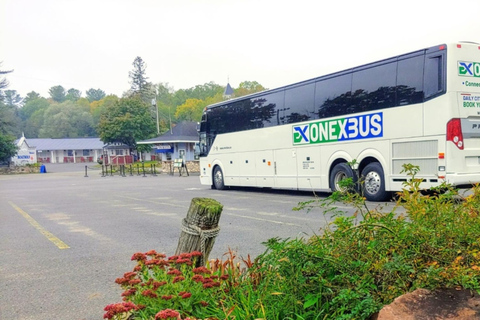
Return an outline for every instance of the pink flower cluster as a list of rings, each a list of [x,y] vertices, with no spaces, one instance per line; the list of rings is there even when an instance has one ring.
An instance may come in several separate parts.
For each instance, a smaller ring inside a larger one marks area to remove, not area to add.
[[[202,252],[183,253],[179,255],[175,255],[167,258],[164,254],[157,253],[154,249],[144,253],[138,252],[132,255],[131,260],[138,262],[133,271],[125,273],[122,278],[118,278],[114,281],[125,289],[122,295],[124,302],[110,305],[105,308],[106,313],[104,318],[111,319],[116,315],[127,312],[134,312],[140,308],[133,303],[128,301],[147,303],[150,307],[156,301],[166,301],[174,299],[166,305],[173,307],[179,304],[181,300],[191,298],[193,292],[195,299],[190,303],[198,303],[205,307],[209,305],[208,302],[198,299],[195,292],[182,291],[177,294],[173,293],[171,285],[176,283],[185,281],[185,277],[190,276],[193,272],[192,280],[198,283],[205,288],[221,287],[220,280],[227,280],[228,276],[219,277],[215,275],[212,275],[212,271],[203,266],[194,268],[197,258],[202,256]],[[156,313],[154,320],[167,319],[181,320],[180,312],[172,309],[166,309]],[[172,276],[161,279],[166,281],[155,280],[159,275],[165,275]],[[187,286],[179,285],[180,288],[188,286],[190,289],[191,283],[189,281]],[[168,284],[167,290],[159,289]],[[144,298],[151,298],[151,301]],[[208,295],[211,293],[204,293]]]
[[[138,310],[142,308],[137,306],[131,302],[120,302],[122,303],[118,303],[107,305],[104,309],[106,312],[103,317],[105,319],[111,319],[116,315],[128,312],[132,310]]]
[[[172,318],[176,319],[180,318],[180,314],[176,311],[171,309],[166,309],[159,312],[155,315],[155,320],[165,319],[169,319]]]

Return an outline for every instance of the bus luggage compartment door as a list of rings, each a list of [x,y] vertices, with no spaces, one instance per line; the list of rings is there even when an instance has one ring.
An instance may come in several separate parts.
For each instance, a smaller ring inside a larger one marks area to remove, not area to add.
[[[256,167],[257,185],[259,187],[274,187],[274,170],[273,151],[269,150],[270,151],[260,151],[256,153],[256,164],[255,169]]]
[[[297,180],[297,155],[295,149],[281,149],[279,150],[274,151],[275,188],[292,189],[298,189]]]
[[[238,155],[239,180],[240,186],[253,187],[257,186],[256,182],[255,157],[255,152],[245,152]]]

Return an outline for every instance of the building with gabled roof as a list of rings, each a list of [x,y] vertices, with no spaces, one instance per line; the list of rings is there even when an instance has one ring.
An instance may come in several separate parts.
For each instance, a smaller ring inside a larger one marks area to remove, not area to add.
[[[26,139],[29,146],[36,149],[36,157],[38,162],[53,163],[60,163],[95,162],[103,153],[104,143],[98,138],[33,138],[31,139]]]
[[[24,135],[22,135],[21,139],[16,140],[15,143],[17,147],[17,154],[10,160],[14,163],[12,164],[19,166],[19,165],[34,164],[37,162],[37,158],[36,151],[35,147],[28,144]]]
[[[191,161],[195,160],[194,149],[196,143],[198,143],[199,139],[196,122],[180,122],[165,133],[157,137],[136,142],[137,144],[144,145],[152,145],[152,150],[153,154],[146,155],[147,161],[149,156],[160,161],[169,161],[173,159],[183,159],[186,161]]]

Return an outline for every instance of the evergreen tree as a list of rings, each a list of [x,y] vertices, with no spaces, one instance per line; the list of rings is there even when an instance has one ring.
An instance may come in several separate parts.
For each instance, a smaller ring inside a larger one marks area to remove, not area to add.
[[[5,90],[4,93],[4,103],[8,106],[16,108],[20,108],[22,105],[22,100],[23,100],[16,90]]]
[[[142,95],[146,90],[149,86],[148,79],[146,76],[146,65],[141,57],[137,56],[133,63],[134,68],[132,69],[134,70],[129,72],[130,82],[131,86],[130,90],[132,94],[138,94]]]
[[[92,88],[86,91],[86,97],[88,100],[90,102],[102,100],[104,97],[105,99],[106,94],[103,90],[99,89],[94,89]]]
[[[16,128],[18,128],[18,119],[15,113],[15,107],[7,105],[3,103],[4,94],[3,93],[3,89],[7,88],[9,83],[6,78],[0,78],[0,163],[10,162],[10,158],[14,156],[17,152],[17,148],[14,142],[15,139],[14,136],[17,132]],[[0,70],[0,75],[8,74],[14,70],[4,71]]]
[[[53,101],[60,103],[65,101],[66,97],[66,93],[64,88],[60,85],[56,86],[54,86],[49,89],[49,94]]]
[[[66,96],[65,95],[65,100],[73,101],[74,102],[78,101],[81,97],[81,91],[80,91],[77,89],[72,88],[68,90]]]
[[[24,98],[23,103],[26,104],[31,101],[41,98],[40,94],[34,91],[30,91],[32,92],[27,93],[26,97]]]
[[[9,84],[7,79],[3,77],[4,78],[0,78],[0,101],[2,101],[4,97],[3,90],[4,88],[8,87],[8,83]],[[13,72],[13,70],[5,71],[0,70],[0,75],[8,74],[9,73]],[[1,63],[0,61],[0,65],[1,67]]]

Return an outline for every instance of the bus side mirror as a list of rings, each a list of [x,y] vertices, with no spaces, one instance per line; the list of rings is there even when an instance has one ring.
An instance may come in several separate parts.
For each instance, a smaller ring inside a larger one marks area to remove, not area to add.
[[[195,156],[199,156],[200,154],[200,147],[198,143],[196,143],[194,147],[194,154]]]

